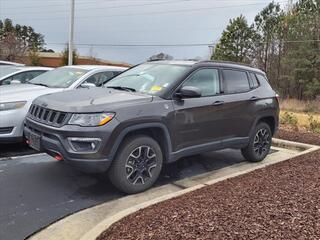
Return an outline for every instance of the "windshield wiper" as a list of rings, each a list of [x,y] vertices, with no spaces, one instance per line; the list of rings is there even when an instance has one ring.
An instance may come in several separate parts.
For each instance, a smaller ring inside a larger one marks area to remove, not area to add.
[[[133,92],[137,92],[136,91],[134,88],[119,86],[107,86],[107,88],[113,88],[111,89],[121,90]]]
[[[29,82],[29,84],[37,85],[46,87],[50,87],[48,85],[40,83],[33,83]]]

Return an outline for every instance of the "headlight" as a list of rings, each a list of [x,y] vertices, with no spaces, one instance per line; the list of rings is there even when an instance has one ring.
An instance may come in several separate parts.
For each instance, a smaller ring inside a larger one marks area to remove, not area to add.
[[[21,108],[28,102],[24,101],[20,101],[18,102],[14,102],[0,103],[0,111],[3,111],[17,109]]]
[[[73,125],[88,126],[88,127],[95,126],[101,126],[107,123],[112,120],[115,115],[114,113],[95,113],[93,114],[73,114],[68,123],[69,124]]]

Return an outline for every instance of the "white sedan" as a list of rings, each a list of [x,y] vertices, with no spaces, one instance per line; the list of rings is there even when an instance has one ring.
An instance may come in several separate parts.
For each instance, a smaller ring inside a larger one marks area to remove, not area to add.
[[[119,74],[128,68],[120,67],[107,66],[77,65],[57,68],[51,71],[49,71],[33,79],[26,84],[15,84],[0,87],[0,142],[4,143],[15,142],[23,141],[23,123],[32,102],[36,98],[42,95],[79,88],[97,87],[101,86],[113,77]]]
[[[25,83],[38,76],[48,71],[53,69],[54,68],[42,67],[35,67],[15,66],[0,66],[0,86],[3,85],[9,85],[13,83]]]

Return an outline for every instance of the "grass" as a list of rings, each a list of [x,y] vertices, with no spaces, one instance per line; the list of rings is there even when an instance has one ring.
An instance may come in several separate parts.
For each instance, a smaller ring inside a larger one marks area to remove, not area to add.
[[[292,115],[297,121],[297,125],[301,127],[305,127],[308,128],[310,124],[309,117],[310,119],[310,114],[306,113],[299,112],[295,112],[289,111],[281,110],[280,115],[280,119],[281,117],[283,118],[288,113]],[[320,114],[314,113],[312,115],[314,119],[315,120],[320,122]]]
[[[291,126],[297,130],[302,128],[315,133],[320,133],[320,101],[301,101],[294,99],[285,99],[280,101],[280,123],[285,126]]]
[[[281,110],[292,112],[311,113],[319,113],[320,115],[320,103],[319,99],[317,102],[316,100],[312,101],[302,101],[294,99],[284,99],[280,101],[280,106]]]

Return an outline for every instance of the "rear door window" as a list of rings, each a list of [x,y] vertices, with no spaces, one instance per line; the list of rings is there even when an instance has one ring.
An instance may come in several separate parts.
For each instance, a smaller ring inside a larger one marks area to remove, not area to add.
[[[224,92],[227,93],[234,93],[245,92],[250,90],[249,81],[247,73],[245,71],[233,70],[225,69],[223,70],[224,84]]]

